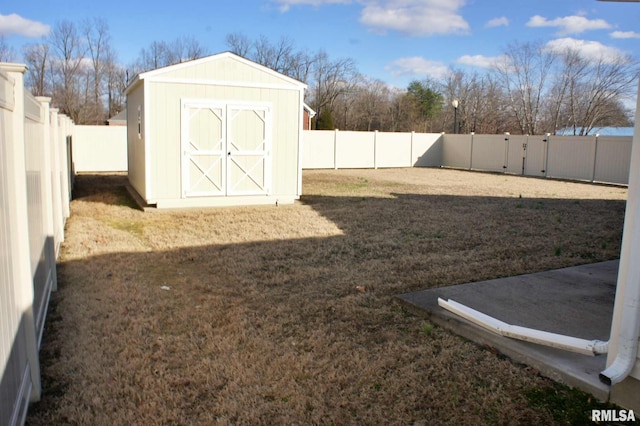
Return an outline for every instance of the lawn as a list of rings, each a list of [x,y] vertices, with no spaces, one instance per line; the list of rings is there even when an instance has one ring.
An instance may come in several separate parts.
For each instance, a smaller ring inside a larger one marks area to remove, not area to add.
[[[619,254],[627,188],[451,170],[416,168],[412,169],[304,171],[302,201],[291,205],[148,212],[137,210],[125,191],[126,176],[78,175],[59,264],[59,289],[52,297],[41,350],[43,400],[30,407],[28,425],[74,424],[111,425],[212,424],[547,424],[589,421],[590,396],[559,385],[489,349],[470,343],[406,311],[393,296],[425,288],[470,282],[618,258]]]

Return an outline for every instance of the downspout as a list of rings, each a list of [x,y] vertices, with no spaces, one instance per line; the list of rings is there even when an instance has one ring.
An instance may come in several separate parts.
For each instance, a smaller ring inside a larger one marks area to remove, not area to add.
[[[640,265],[636,258],[640,252],[640,146],[640,127],[637,123],[640,118],[640,96],[637,101],[636,116],[636,125],[633,136],[627,203],[625,215],[619,272],[617,285],[618,291],[623,290],[622,294],[616,294],[614,313],[620,308],[618,337],[614,359],[605,370],[600,373],[600,380],[607,384],[612,385],[620,382],[628,376],[637,362],[638,342],[640,330]],[[612,328],[612,332],[614,331],[616,316]]]
[[[485,329],[502,336],[552,347],[591,356],[606,354],[608,350],[608,342],[597,340],[589,340],[518,326],[509,324],[480,312],[454,301],[450,299],[446,301],[438,297],[438,305],[460,316]]]

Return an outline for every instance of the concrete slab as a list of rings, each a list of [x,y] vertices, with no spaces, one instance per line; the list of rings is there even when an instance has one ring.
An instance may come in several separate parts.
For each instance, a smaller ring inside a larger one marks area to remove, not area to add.
[[[434,323],[479,344],[491,347],[514,360],[528,365],[540,371],[543,375],[593,394],[598,399],[605,401],[609,398],[609,387],[599,381],[598,375],[606,366],[606,355],[593,356],[583,355],[500,336],[484,329],[438,306],[438,298],[451,299],[507,323],[590,340],[609,340],[619,260],[605,262],[506,278],[437,288],[399,295],[398,299],[417,313],[427,316]]]

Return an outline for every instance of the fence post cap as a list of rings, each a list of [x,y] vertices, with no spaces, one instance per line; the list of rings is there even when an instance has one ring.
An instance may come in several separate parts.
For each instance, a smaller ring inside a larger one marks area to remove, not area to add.
[[[1,69],[7,72],[15,72],[25,74],[28,68],[26,64],[18,63],[0,63],[0,69]]]

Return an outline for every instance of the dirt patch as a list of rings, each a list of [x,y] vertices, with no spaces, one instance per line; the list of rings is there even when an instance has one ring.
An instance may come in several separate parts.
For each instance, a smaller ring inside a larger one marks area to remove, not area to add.
[[[625,188],[436,169],[305,171],[302,201],[292,206],[246,207],[146,213],[137,210],[126,196],[124,176],[78,176],[59,267],[59,291],[53,295],[42,346],[43,399],[30,409],[28,424],[380,424],[546,424],[574,422],[539,403],[540,395],[553,394],[553,400],[590,402],[589,396],[558,386],[533,371],[459,338],[405,311],[393,300],[394,295],[425,288],[496,278],[616,258],[619,254],[626,194]]]

